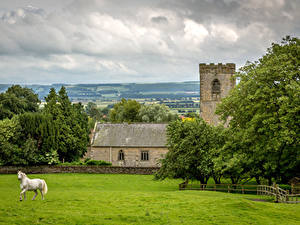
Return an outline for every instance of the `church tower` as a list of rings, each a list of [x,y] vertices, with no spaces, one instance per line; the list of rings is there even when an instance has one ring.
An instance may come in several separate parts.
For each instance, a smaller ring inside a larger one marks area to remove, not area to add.
[[[200,79],[200,116],[207,122],[212,125],[217,125],[221,122],[216,114],[215,115],[216,106],[220,101],[220,100],[228,95],[230,90],[235,86],[235,79],[232,78],[235,72],[235,64],[231,63],[224,64],[220,63],[216,65],[212,63],[210,64],[203,64],[203,63],[199,65]]]

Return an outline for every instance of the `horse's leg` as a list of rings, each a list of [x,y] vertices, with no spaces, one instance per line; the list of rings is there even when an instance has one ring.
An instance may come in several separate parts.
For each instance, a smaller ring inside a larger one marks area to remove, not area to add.
[[[31,199],[34,200],[35,199],[38,193],[37,190],[34,190],[35,194],[33,198]]]
[[[42,195],[42,200],[44,200],[44,197],[42,189],[40,189],[41,197]]]
[[[26,189],[23,189],[20,193],[20,201],[22,201],[22,194],[24,194],[24,200],[26,200],[26,194],[25,196]]]

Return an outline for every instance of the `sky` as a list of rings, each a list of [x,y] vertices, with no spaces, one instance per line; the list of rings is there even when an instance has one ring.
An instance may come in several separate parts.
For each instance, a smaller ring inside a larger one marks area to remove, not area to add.
[[[273,42],[279,43],[287,34],[298,38],[300,34],[300,0],[0,0],[0,83],[12,84],[93,83],[133,83],[168,82],[195,81],[199,79],[199,63],[236,63],[237,70],[248,61],[255,61],[264,55]]]

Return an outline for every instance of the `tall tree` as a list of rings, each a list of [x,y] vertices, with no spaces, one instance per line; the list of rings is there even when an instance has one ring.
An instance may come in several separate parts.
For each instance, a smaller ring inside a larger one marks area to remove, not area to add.
[[[0,93],[0,120],[4,119],[5,118],[11,118],[14,116],[12,115],[20,114],[26,112],[37,112],[39,107],[38,103],[40,103],[39,98],[38,100],[38,95],[33,92],[32,89],[27,88],[23,88],[19,85],[13,85],[4,93]]]
[[[299,176],[300,160],[300,75],[300,42],[299,38],[292,38],[288,36],[279,44],[273,43],[264,56],[256,62],[252,63],[248,63],[237,73],[237,77],[240,81],[238,85],[234,88],[229,96],[223,99],[217,110],[224,120],[231,117],[230,124],[230,130],[241,138],[237,140],[241,146],[245,146],[239,154],[244,156],[247,160],[255,162],[261,172],[261,176],[268,179],[270,183],[272,177],[278,182],[286,183],[288,179],[294,176]]]
[[[202,183],[206,184],[210,176],[214,177],[217,183],[219,182],[219,175],[214,173],[214,167],[212,158],[213,158],[221,144],[214,127],[209,126],[206,122],[198,118],[194,120],[178,121],[171,122],[167,128],[167,145],[169,150],[162,162],[162,165],[155,178],[163,179],[167,177],[176,178],[182,178],[186,180],[191,179],[199,180]]]
[[[110,111],[109,116],[109,120],[114,123],[127,122],[137,122],[139,121],[139,117],[138,114],[141,107],[141,106],[137,101],[129,99],[130,100],[127,100],[123,98],[120,103],[115,104],[112,110]]]
[[[3,120],[0,120],[0,165],[10,165],[21,164],[19,157],[20,155],[21,150],[19,148],[16,143],[18,139],[19,135],[19,125],[17,117],[13,117],[15,118],[9,119],[7,118]]]
[[[25,145],[24,152],[30,153],[32,160],[27,159],[28,164],[50,164],[58,162],[58,156],[57,151],[59,143],[58,142],[58,134],[59,130],[57,124],[55,123],[51,114],[41,113],[24,113],[18,117],[20,128],[19,144],[22,149]]]
[[[88,102],[87,106],[85,107],[85,111],[89,117],[94,119],[94,121],[99,121],[103,119],[103,114],[101,109],[96,106],[98,105],[92,102]]]
[[[55,124],[58,128],[58,143],[57,152],[61,161],[75,161],[82,157],[86,151],[89,140],[88,118],[81,104],[72,104],[68,97],[66,90],[64,86],[62,86],[57,95],[55,90],[51,89],[48,96],[46,98],[45,113],[49,113],[53,116],[53,120]]]
[[[139,111],[138,117],[141,122],[148,122],[146,123],[153,122],[159,122],[157,123],[165,122],[169,122],[177,119],[178,118],[176,114],[171,113],[168,107],[164,105],[154,104],[150,105],[142,105]]]

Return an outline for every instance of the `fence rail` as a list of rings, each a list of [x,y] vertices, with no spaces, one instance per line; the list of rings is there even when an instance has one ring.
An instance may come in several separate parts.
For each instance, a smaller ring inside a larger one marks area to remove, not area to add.
[[[189,184],[185,182],[180,184],[179,185],[179,190],[193,190],[214,191],[219,191],[231,193],[239,193],[243,194],[250,193],[254,193],[258,195],[262,195],[273,196],[275,197],[275,202],[294,203],[300,203],[300,194],[289,194],[289,192],[278,187],[280,186],[276,185],[274,186],[260,185],[253,185],[231,184]]]
[[[183,183],[179,184],[179,190],[197,190],[216,191],[221,191],[230,193],[233,192],[241,192],[242,194],[250,192],[257,192],[257,185],[251,185],[233,184],[190,184]]]
[[[262,185],[258,185],[257,188],[257,194],[260,195],[264,195],[275,196],[275,200],[276,202],[293,203],[300,203],[300,194],[289,194],[289,192],[280,188],[278,185],[272,186]]]

